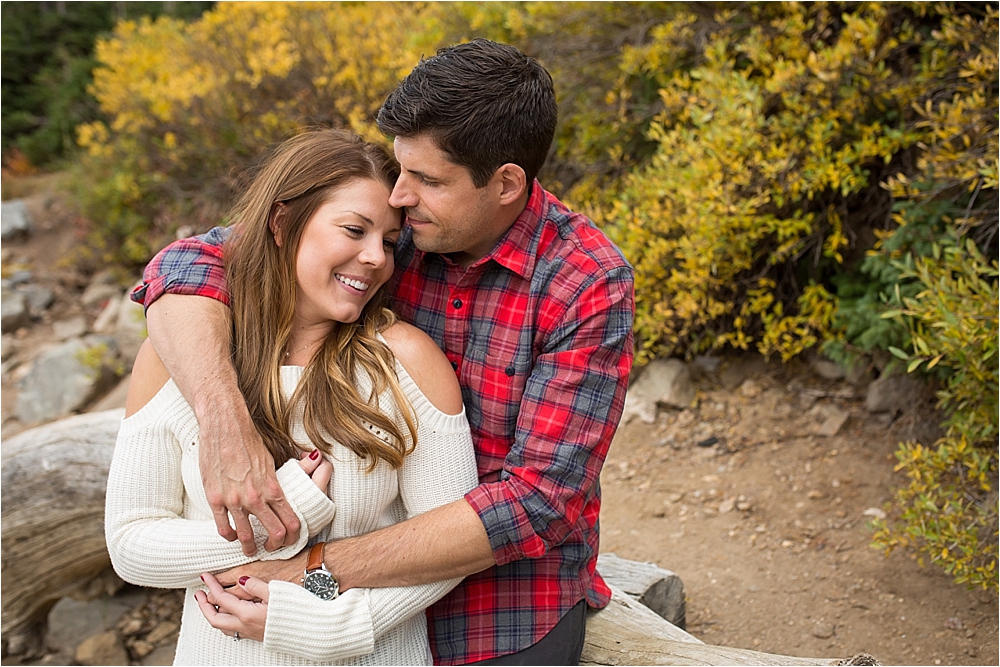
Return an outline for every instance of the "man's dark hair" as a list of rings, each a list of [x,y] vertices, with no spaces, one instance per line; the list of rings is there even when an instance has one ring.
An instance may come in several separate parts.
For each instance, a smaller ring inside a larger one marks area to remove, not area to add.
[[[422,60],[388,97],[376,116],[380,131],[389,136],[411,137],[428,133],[452,161],[468,170],[477,189],[485,186],[497,168],[506,163],[514,163],[523,168],[529,181],[536,177],[547,156],[556,129],[557,109],[552,79],[542,65],[512,46],[477,38],[471,42],[439,50],[435,56]]]

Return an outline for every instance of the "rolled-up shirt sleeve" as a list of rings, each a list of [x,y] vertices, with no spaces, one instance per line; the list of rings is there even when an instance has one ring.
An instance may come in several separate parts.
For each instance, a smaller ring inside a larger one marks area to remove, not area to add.
[[[499,481],[483,483],[465,495],[485,526],[498,566],[523,558],[539,558],[573,534],[595,526],[600,508],[598,483],[600,472],[622,413],[633,354],[632,326],[634,315],[632,268],[622,266],[587,284],[568,303],[560,325],[550,335],[527,380],[518,415],[513,446],[506,457]]]
[[[204,296],[215,299],[230,306],[230,295],[226,284],[223,257],[223,246],[232,229],[224,227],[216,227],[204,234],[176,241],[162,249],[149,263],[144,271],[142,284],[136,287],[130,295],[132,300],[143,305],[146,309],[164,293]]]

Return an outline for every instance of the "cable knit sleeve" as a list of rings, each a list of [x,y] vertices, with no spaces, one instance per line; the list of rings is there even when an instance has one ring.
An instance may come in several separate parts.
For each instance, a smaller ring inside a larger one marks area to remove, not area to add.
[[[292,557],[303,548],[308,540],[332,520],[335,512],[334,504],[308,477],[296,461],[289,461],[276,472],[285,495],[303,526],[296,544],[273,552],[262,550],[267,537],[262,525],[253,520],[258,556],[245,557],[239,542],[228,542],[219,535],[204,492],[198,467],[197,423],[193,412],[171,380],[141,410],[122,421],[110,470],[106,499],[105,535],[113,566],[122,579],[138,585],[167,588],[181,588],[199,584],[199,575],[205,571],[219,572],[257,559],[266,560]]]
[[[270,595],[264,642],[266,650],[287,653],[319,662],[335,661],[372,652],[376,641],[391,630],[438,600],[459,583],[460,578],[418,586],[351,590],[331,601],[323,601],[296,585],[275,581],[268,586]],[[400,382],[416,413],[418,427],[416,448],[406,459],[398,474],[400,496],[409,517],[457,500],[479,483],[469,426],[465,414],[447,415],[436,409],[420,391],[401,365],[396,364]]]

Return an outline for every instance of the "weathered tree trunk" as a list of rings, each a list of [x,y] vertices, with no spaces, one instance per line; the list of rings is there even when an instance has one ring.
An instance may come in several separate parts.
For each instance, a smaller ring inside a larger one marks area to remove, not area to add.
[[[748,650],[708,645],[673,625],[633,599],[610,582],[613,593],[612,602],[604,609],[588,613],[586,638],[580,665],[838,665],[838,659],[805,658],[770,654]]]
[[[0,460],[2,467],[2,617],[3,652],[26,654],[37,652],[49,610],[62,597],[82,591],[100,579],[110,564],[104,537],[104,504],[108,472],[123,410],[117,409],[72,417],[25,431],[3,442]]]

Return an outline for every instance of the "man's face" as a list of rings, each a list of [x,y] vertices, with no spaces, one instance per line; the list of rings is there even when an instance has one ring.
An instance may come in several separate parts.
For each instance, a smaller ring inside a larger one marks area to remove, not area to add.
[[[422,251],[451,254],[454,260],[466,266],[488,254],[509,226],[500,219],[500,189],[495,178],[483,188],[476,188],[469,173],[465,168],[450,161],[429,135],[418,135],[413,137],[397,137],[394,141],[395,156],[401,167],[401,174],[390,197],[389,204],[394,207],[405,207],[408,221],[412,227],[414,244]]]

